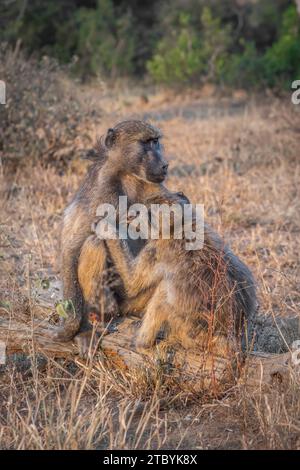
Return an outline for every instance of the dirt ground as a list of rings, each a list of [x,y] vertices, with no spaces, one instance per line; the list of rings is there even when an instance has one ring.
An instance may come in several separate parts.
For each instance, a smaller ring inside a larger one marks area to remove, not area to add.
[[[183,191],[192,201],[204,204],[206,220],[226,239],[233,249],[252,269],[257,281],[261,313],[270,316],[298,316],[300,311],[300,114],[290,105],[290,98],[252,97],[242,93],[221,99],[193,94],[186,95],[159,93],[145,97],[128,91],[115,96],[95,96],[92,105],[101,107],[101,116],[86,130],[92,142],[118,121],[134,117],[150,119],[163,130],[165,148],[170,170],[167,185],[172,190]],[[180,448],[207,449],[300,448],[300,407],[299,380],[293,378],[288,386],[250,393],[239,384],[217,399],[201,394],[175,392],[155,382],[105,369],[100,364],[84,367],[67,360],[46,360],[32,350],[29,358],[22,355],[13,356],[0,370],[0,448],[32,449],[121,448]],[[36,291],[43,289],[51,300],[49,292],[59,277],[59,229],[63,210],[82,179],[88,164],[75,155],[65,166],[43,165],[41,161],[27,161],[12,172],[1,166],[0,235],[0,315],[30,322],[33,317],[55,319],[55,306],[41,307],[37,302]],[[83,90],[82,99],[93,96],[93,90]],[[78,149],[82,145],[78,136]]]

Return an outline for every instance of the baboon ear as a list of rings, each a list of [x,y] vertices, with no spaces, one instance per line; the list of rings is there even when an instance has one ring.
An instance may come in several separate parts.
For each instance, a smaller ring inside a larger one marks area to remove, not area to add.
[[[99,158],[98,151],[97,153],[96,149],[89,149],[89,150],[82,153],[82,158],[84,159],[91,160],[93,161],[98,159]]]
[[[116,139],[116,135],[114,129],[110,128],[109,128],[107,132],[107,134],[105,140],[105,145],[107,148],[111,148],[114,144]]]

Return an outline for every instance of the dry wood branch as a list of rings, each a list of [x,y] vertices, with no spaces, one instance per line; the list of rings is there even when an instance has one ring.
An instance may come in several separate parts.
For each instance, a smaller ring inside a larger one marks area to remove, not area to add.
[[[249,355],[241,369],[237,361],[229,354],[225,358],[211,352],[204,351],[185,351],[181,348],[176,349],[168,347],[167,343],[163,342],[146,355],[142,355],[135,349],[134,340],[139,323],[133,316],[125,319],[120,323],[114,326],[114,331],[101,338],[101,350],[114,364],[116,368],[127,370],[155,367],[160,369],[165,375],[173,377],[197,390],[202,390],[214,388],[218,392],[235,384],[239,375],[250,386],[259,386],[263,383],[271,384],[274,378],[280,377],[284,379],[288,374],[291,364],[290,353],[284,354],[268,354],[258,353]],[[73,342],[63,343],[51,341],[44,331],[49,328],[49,324],[42,322],[36,322],[32,325],[23,324],[8,318],[0,318],[0,340],[6,344],[8,354],[20,351],[27,351],[34,350],[50,356],[72,358],[78,354],[77,347]]]
[[[34,347],[36,351],[40,351],[48,355],[57,357],[61,356],[66,357],[76,354],[77,350],[76,346],[71,342],[65,343],[54,342],[47,336],[45,332],[49,328],[49,324],[45,322],[35,322],[32,326],[27,324],[23,323],[7,318],[2,317],[0,320],[0,340],[6,344],[7,354],[23,351],[25,352],[30,350]]]

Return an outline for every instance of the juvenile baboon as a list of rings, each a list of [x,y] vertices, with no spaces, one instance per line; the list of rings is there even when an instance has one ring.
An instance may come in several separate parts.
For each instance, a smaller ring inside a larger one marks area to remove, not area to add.
[[[119,196],[128,196],[128,204],[139,202],[144,190],[143,181],[148,181],[150,192],[167,194],[168,190],[161,184],[166,177],[168,165],[163,155],[160,143],[161,134],[158,129],[146,122],[133,120],[119,123],[113,128],[109,129],[105,138],[100,140],[95,150],[89,157],[94,160],[83,183],[64,212],[61,242],[62,262],[63,298],[71,301],[72,309],[68,317],[52,335],[57,340],[66,341],[74,337],[79,331],[84,332],[88,329],[87,310],[88,304],[95,301],[95,278],[101,285],[101,278],[106,270],[108,261],[106,248],[103,242],[97,242],[97,251],[93,250],[92,243],[84,244],[92,232],[91,227],[98,206],[103,203],[110,203],[117,209],[119,202]],[[108,286],[103,285],[101,296],[105,311],[110,310],[113,314],[117,307],[116,299]],[[133,253],[137,253],[142,246],[139,240],[132,240],[129,245]],[[85,268],[80,271],[81,281],[81,286],[78,277],[78,266],[79,256]]]
[[[110,266],[110,260],[109,253],[103,240],[97,236],[93,234],[86,239],[81,250],[78,263],[78,280],[83,293],[84,298],[89,304],[92,310],[104,310],[97,308],[102,301],[109,302],[112,294],[109,287],[114,285],[114,292],[118,299],[118,309],[120,314],[126,314],[130,311],[138,314],[143,311],[146,303],[151,295],[151,290],[140,291],[133,304],[132,299],[128,299],[124,287],[122,280],[114,266]],[[169,204],[181,202],[179,203],[189,202],[182,192],[172,192],[168,190],[162,185],[158,188],[157,184],[146,182],[139,179],[136,183],[139,196],[138,197],[139,202],[150,208],[152,203],[163,204],[167,198]],[[105,283],[103,288],[103,277],[110,277],[109,282]],[[145,242],[142,239],[139,248],[141,249]],[[95,231],[96,224],[94,222],[93,231]],[[133,241],[129,239],[129,247]],[[102,255],[105,250],[106,258]],[[98,315],[99,321],[102,316]],[[139,240],[135,240],[136,244]]]
[[[144,314],[137,338],[137,347],[142,350],[150,348],[154,343],[158,333],[164,325],[168,325],[170,338],[176,338],[186,348],[195,347],[195,337],[208,346],[217,341],[223,350],[228,346],[236,350],[245,349],[247,340],[246,323],[253,320],[257,307],[257,300],[253,277],[246,265],[226,246],[222,240],[209,226],[204,224],[204,243],[202,249],[186,250],[186,238],[177,239],[172,236],[169,240],[162,237],[156,240],[150,239],[135,259],[131,254],[126,240],[105,240],[125,287],[128,299],[126,309],[130,311],[138,310],[144,306]],[[140,301],[139,294],[147,292],[151,293],[143,306]],[[166,198],[165,202],[174,204],[174,197],[171,202]],[[184,198],[180,196],[180,205]]]

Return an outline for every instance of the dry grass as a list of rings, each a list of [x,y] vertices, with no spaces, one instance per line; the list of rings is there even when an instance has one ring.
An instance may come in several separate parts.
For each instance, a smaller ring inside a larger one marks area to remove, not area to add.
[[[299,145],[300,109],[292,109],[288,97],[283,101],[250,99],[236,112],[230,101],[203,100],[194,101],[190,95],[176,99],[176,106],[184,110],[213,109],[204,119],[196,115],[179,115],[168,93],[153,96],[146,104],[132,93],[121,94],[116,98],[95,89],[77,91],[81,98],[95,96],[92,105],[106,110],[85,129],[90,141],[121,118],[147,114],[159,118],[169,111],[166,119],[157,122],[164,131],[166,152],[170,157],[170,174],[168,185],[171,189],[183,190],[193,202],[204,203],[207,219],[230,243],[233,248],[252,269],[258,282],[262,312],[276,315],[299,314],[300,298],[299,270],[300,190],[300,172]],[[250,394],[240,385],[218,400],[171,390],[161,385],[158,379],[145,375],[125,376],[104,368],[99,360],[88,366],[63,360],[44,360],[33,351],[29,358],[13,357],[0,371],[0,448],[29,449],[125,448],[300,448],[300,382],[293,378],[289,386]],[[87,164],[76,157],[64,166],[44,165],[42,159],[36,162],[27,155],[26,164],[19,165],[12,173],[7,166],[1,166],[0,235],[0,287],[1,315],[9,315],[29,322],[32,317],[51,317],[52,312],[37,305],[34,295],[34,287],[43,280],[59,276],[59,226],[63,209],[79,184]],[[218,105],[229,111],[223,116],[214,115]]]

